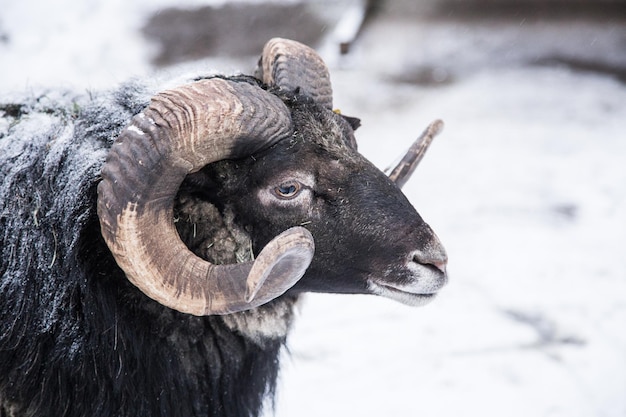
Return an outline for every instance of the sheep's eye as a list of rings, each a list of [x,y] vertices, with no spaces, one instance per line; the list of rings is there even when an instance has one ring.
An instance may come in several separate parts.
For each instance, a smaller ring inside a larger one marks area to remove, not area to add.
[[[301,191],[302,187],[300,183],[295,181],[291,181],[280,185],[274,188],[274,192],[276,196],[282,199],[292,199],[296,197],[299,193]]]

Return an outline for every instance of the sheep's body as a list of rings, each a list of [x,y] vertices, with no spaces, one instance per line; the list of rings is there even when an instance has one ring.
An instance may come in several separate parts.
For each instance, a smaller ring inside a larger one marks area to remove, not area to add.
[[[147,298],[125,278],[103,241],[96,213],[96,189],[102,164],[117,134],[147,103],[155,88],[133,81],[108,94],[82,96],[42,94],[0,105],[0,148],[0,324],[0,416],[50,416],[51,410],[58,416],[238,416],[257,415],[267,394],[273,392],[278,369],[278,357],[292,319],[295,296],[282,297],[254,311],[225,316],[196,317],[176,312]],[[191,249],[214,262],[232,262],[232,257],[245,257],[249,250],[246,235],[226,218],[216,229],[197,223],[210,217],[213,206],[196,204],[192,195],[181,194],[176,210],[178,232]]]

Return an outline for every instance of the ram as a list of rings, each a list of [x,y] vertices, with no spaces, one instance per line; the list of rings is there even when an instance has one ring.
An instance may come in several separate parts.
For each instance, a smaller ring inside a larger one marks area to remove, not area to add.
[[[327,67],[313,50],[293,41],[274,39],[266,45],[255,76],[201,77],[171,88],[151,81],[132,81],[111,92],[82,95],[50,91],[16,100],[3,100],[0,132],[0,416],[258,416],[273,393],[279,368],[278,358],[293,319],[294,307],[304,292],[365,293],[381,295],[418,306],[431,299],[446,282],[446,254],[438,239],[397,187],[410,175],[416,157],[402,163],[390,178],[357,153],[353,132],[359,121],[332,111],[332,94]]]

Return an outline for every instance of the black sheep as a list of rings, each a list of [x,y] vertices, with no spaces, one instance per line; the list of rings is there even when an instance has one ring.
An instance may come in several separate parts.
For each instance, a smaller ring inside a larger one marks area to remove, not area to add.
[[[326,67],[312,50],[295,42],[277,39],[267,43],[256,77],[207,77],[164,92],[149,83],[134,80],[109,93],[82,95],[49,91],[0,104],[0,253],[0,416],[257,416],[274,392],[279,367],[278,358],[293,318],[293,306],[304,291],[380,294],[415,306],[428,301],[445,283],[446,254],[438,240],[402,194],[394,182],[357,153],[353,133],[357,121],[332,112],[332,95]],[[237,136],[217,160],[200,157],[204,151],[213,152],[214,144],[194,143],[188,155],[177,154],[179,143],[197,134],[197,119],[218,117],[206,130],[213,139],[233,122]],[[201,102],[210,107],[207,115],[160,105],[166,101],[190,108]],[[172,253],[161,251],[171,241],[185,242]],[[149,230],[134,232],[137,223]],[[214,110],[225,102],[227,110]]]

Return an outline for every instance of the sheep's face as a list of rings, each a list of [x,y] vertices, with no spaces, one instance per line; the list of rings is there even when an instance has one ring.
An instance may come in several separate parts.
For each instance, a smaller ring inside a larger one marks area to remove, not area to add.
[[[312,233],[316,246],[314,258],[305,275],[291,290],[339,293],[371,293],[386,296],[411,305],[419,305],[429,300],[446,282],[446,254],[438,239],[394,183],[356,151],[352,128],[343,117],[310,103],[298,105],[292,112],[295,134],[263,152],[243,160],[218,162],[209,166],[197,175],[205,179],[195,182],[215,191],[206,193],[222,205],[232,207],[237,216],[235,220],[250,232],[255,252],[261,250],[274,236],[292,226],[304,226]]]

